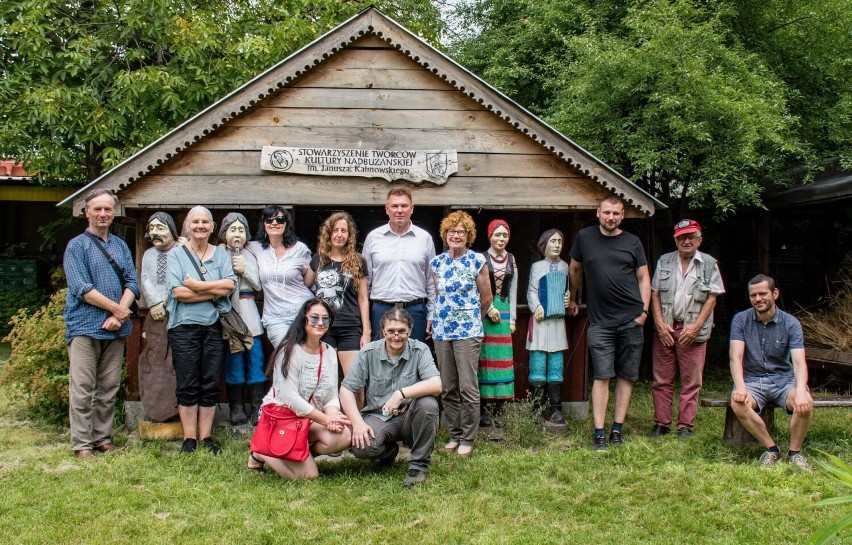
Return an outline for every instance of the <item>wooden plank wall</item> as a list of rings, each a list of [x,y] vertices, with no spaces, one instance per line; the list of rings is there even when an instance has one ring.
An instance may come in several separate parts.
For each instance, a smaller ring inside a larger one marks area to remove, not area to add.
[[[443,187],[427,183],[413,187],[417,205],[488,207],[591,209],[607,191],[465,95],[375,37],[367,37],[344,49],[277,94],[270,97],[127,188],[122,195],[124,206],[142,208],[184,206],[190,194],[193,201],[215,206],[260,205],[270,202],[284,202],[296,205],[383,205],[389,184],[381,179],[292,175],[260,171],[259,154],[263,145],[388,149],[422,149],[453,148],[459,151],[459,171]]]

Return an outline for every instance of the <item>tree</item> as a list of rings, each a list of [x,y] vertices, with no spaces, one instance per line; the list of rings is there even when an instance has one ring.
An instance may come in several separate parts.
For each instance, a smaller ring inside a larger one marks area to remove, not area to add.
[[[3,0],[0,9],[0,156],[18,159],[45,184],[78,184],[89,181],[301,46],[373,3],[436,44],[442,30],[440,15],[428,0],[371,1],[307,0],[207,0],[191,2],[173,0]]]
[[[688,205],[712,208],[720,217],[742,205],[759,205],[764,188],[780,181],[791,166],[830,154],[849,153],[848,78],[838,77],[850,63],[850,56],[830,57],[831,43],[848,52],[849,46],[842,38],[852,31],[849,15],[840,9],[842,1],[821,0],[810,23],[821,22],[812,30],[795,21],[797,11],[812,12],[782,0],[772,3],[727,1],[649,0],[635,3],[583,0],[473,0],[460,9],[468,33],[450,46],[459,59],[648,191],[683,213]],[[830,98],[817,92],[816,84],[800,85],[794,74],[816,73],[833,84]],[[804,60],[795,58],[815,42],[819,52]],[[822,29],[827,16],[839,22],[839,29]],[[802,38],[825,30],[824,37],[808,42]],[[770,32],[773,26],[784,25],[792,30]],[[772,40],[759,39],[769,33]]]

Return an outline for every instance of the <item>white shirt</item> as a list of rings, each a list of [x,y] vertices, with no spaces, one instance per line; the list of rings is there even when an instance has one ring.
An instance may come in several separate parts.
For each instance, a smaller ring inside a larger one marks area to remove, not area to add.
[[[686,309],[688,301],[692,295],[694,286],[697,279],[697,271],[696,262],[704,262],[700,252],[696,251],[684,274],[681,262],[679,256],[675,261],[677,274],[673,275],[675,289],[674,293],[673,316],[674,321],[684,321],[686,314]],[[717,261],[710,277],[710,292],[717,295],[725,293]],[[660,288],[658,273],[659,269],[659,262],[652,280],[652,290],[658,292]]]
[[[313,296],[312,292],[304,285],[304,275],[309,266],[311,255],[310,251],[304,243],[298,242],[290,248],[286,252],[280,259],[276,257],[275,250],[271,245],[264,249],[259,241],[250,241],[245,249],[256,257],[260,281],[264,295],[263,321],[268,324],[272,321],[289,318],[297,313],[302,304]]]
[[[338,393],[338,359],[334,349],[324,343],[322,354],[322,370],[318,381],[320,354],[312,355],[307,353],[298,345],[294,346],[287,377],[283,376],[280,359],[274,362],[272,387],[263,400],[263,405],[271,403],[288,407],[300,417],[306,416],[315,408],[324,413],[326,407],[340,408]],[[310,404],[307,400],[313,395]]]
[[[367,236],[363,248],[363,253],[367,266],[370,299],[391,302],[406,302],[422,298],[428,299],[428,319],[432,319],[435,296],[435,287],[433,282],[429,281],[429,263],[436,255],[433,239],[427,232],[412,223],[404,234],[398,236],[388,224],[371,231]]]

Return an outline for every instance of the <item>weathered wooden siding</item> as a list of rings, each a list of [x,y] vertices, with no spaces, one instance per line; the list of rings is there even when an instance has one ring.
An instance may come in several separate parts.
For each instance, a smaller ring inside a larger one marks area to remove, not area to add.
[[[215,206],[259,206],[273,201],[299,205],[382,205],[390,184],[382,179],[293,175],[266,172],[259,169],[260,149],[265,145],[380,149],[456,149],[459,154],[459,171],[442,186],[426,183],[412,187],[418,205],[526,208],[590,209],[609,192],[481,105],[379,39],[370,36],[341,51],[286,88],[259,103],[123,191],[123,206],[142,208],[184,206],[189,193],[193,201]]]

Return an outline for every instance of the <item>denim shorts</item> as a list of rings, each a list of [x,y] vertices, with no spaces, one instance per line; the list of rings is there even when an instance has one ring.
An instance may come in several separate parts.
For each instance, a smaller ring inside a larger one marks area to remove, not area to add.
[[[356,351],[360,350],[360,341],[362,334],[361,328],[354,326],[346,326],[338,327],[334,324],[329,330],[323,341],[339,352],[344,351]]]
[[[745,382],[745,387],[757,404],[756,412],[760,412],[767,404],[773,403],[777,406],[786,409],[789,416],[794,412],[787,409],[787,399],[789,394],[795,386],[795,379],[785,384],[780,386],[768,378],[763,377],[754,382]]]
[[[595,380],[606,380],[617,376],[632,382],[638,381],[644,339],[643,326],[631,319],[627,323],[612,327],[589,325],[587,337],[588,345],[592,361]]]

